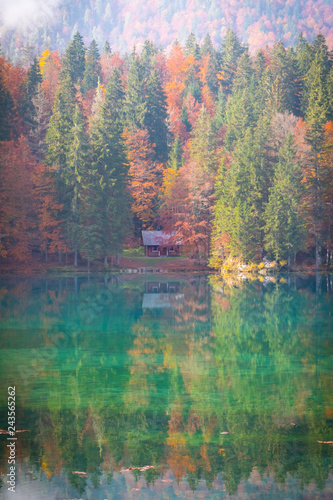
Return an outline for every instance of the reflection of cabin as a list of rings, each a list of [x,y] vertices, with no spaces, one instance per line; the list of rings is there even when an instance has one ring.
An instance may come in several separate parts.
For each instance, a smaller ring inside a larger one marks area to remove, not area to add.
[[[167,256],[180,256],[180,242],[178,241],[174,242],[175,233],[168,233],[161,231],[142,231],[142,242],[145,247],[145,255],[150,257]]]
[[[146,282],[145,285],[145,292],[148,293],[175,293],[179,292],[180,287],[180,283],[178,282]]]
[[[179,293],[180,289],[180,282],[146,282],[145,287],[145,292],[143,296],[142,309],[155,309],[174,308],[176,304],[179,305],[183,300],[184,294]]]

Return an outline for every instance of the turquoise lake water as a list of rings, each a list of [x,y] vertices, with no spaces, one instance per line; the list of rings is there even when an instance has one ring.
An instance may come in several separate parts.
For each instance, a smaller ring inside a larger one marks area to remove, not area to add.
[[[174,499],[179,498],[236,499],[333,499],[332,455],[333,427],[332,347],[333,325],[333,276],[286,276],[271,282],[255,282],[229,286],[213,276],[152,276],[144,278],[122,275],[39,279],[2,279],[0,286],[0,355],[1,377],[0,402],[0,446],[1,498],[44,500],[93,499]],[[16,495],[8,491],[7,402],[9,386],[15,386],[16,450]]]

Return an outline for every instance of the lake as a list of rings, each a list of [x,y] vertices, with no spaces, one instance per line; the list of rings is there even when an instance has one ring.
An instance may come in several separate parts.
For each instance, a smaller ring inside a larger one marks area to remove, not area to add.
[[[333,453],[333,390],[332,386],[333,276],[294,275],[230,286],[213,276],[154,276],[85,276],[64,278],[2,279],[0,287],[0,362],[1,366],[0,423],[1,499],[13,498],[7,479],[10,454],[8,427],[8,387],[15,387],[15,498],[39,500],[92,499],[174,499],[179,498],[238,499],[333,499],[332,457]]]

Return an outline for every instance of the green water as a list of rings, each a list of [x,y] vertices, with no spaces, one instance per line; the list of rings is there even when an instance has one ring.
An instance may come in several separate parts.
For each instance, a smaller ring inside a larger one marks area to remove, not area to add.
[[[34,499],[152,499],[195,498],[290,499],[333,498],[333,481],[331,471],[333,445],[317,441],[333,441],[332,361],[333,303],[332,276],[322,276],[316,280],[308,276],[286,278],[274,283],[252,283],[230,288],[213,277],[136,278],[123,275],[119,277],[87,277],[60,279],[3,279],[0,286],[0,355],[1,377],[0,402],[0,429],[7,430],[7,386],[16,386],[16,429],[26,432],[16,433],[16,498],[7,488],[7,434],[0,435],[1,498]]]

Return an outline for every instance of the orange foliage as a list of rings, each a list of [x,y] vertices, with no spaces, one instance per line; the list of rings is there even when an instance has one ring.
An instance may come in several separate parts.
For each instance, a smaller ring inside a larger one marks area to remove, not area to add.
[[[182,100],[185,87],[185,82],[188,76],[190,68],[194,63],[194,56],[185,57],[184,52],[180,45],[176,43],[167,61],[168,80],[167,81],[164,89],[166,94],[170,123],[170,129],[176,138],[178,134],[181,141],[184,142],[188,139],[189,134],[187,133],[185,125],[181,121]]]
[[[153,159],[154,154],[153,145],[149,143],[149,133],[145,130],[139,130],[133,133],[125,132],[125,138],[128,148],[128,154],[130,166],[129,171],[129,190],[133,199],[132,206],[132,213],[141,220],[144,228],[152,230],[157,214],[156,206],[162,181],[163,165],[156,162]]]
[[[33,177],[35,187],[34,191],[36,202],[36,211],[38,218],[38,229],[45,247],[46,244],[48,249],[51,253],[58,251],[65,252],[69,249],[68,248],[61,232],[61,221],[59,217],[59,213],[63,207],[63,206],[55,202],[55,190],[52,175],[52,171],[44,165],[42,164],[37,166],[34,172]]]
[[[118,69],[122,75],[124,71],[124,60],[120,57],[120,53],[116,52],[115,54],[102,54],[101,58],[100,58],[102,82],[105,84],[107,83],[114,69]]]
[[[42,90],[44,90],[50,102],[51,107],[52,107],[59,80],[59,75],[61,68],[61,64],[59,55],[58,51],[50,52],[47,49],[43,54],[39,60],[41,71],[43,77],[43,81],[41,85]]]
[[[24,261],[28,260],[30,253],[30,248],[33,238],[33,232],[35,228],[34,211],[34,204],[32,178],[32,173],[35,166],[31,151],[28,146],[25,138],[22,135],[16,144],[12,141],[8,142],[2,142],[0,146],[0,217],[1,223],[0,232],[1,236],[0,243],[0,257],[11,257],[18,261]]]

